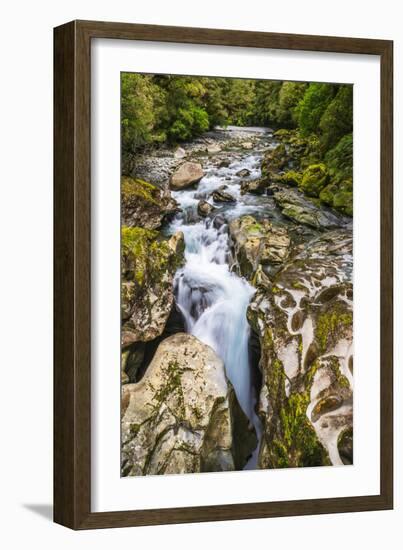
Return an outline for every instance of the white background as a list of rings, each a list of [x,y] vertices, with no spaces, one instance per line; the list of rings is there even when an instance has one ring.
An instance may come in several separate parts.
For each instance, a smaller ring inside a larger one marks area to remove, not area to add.
[[[2,264],[0,289],[2,393],[0,401],[2,425],[1,438],[1,540],[6,548],[86,548],[94,546],[101,549],[119,545],[154,548],[199,548],[229,546],[234,549],[256,546],[313,549],[326,545],[327,549],[363,547],[370,549],[387,546],[390,550],[401,546],[402,502],[402,478],[398,467],[395,473],[396,498],[394,511],[189,525],[74,533],[49,522],[52,490],[52,376],[52,27],[74,18],[270,31],[386,38],[395,39],[395,98],[402,97],[402,63],[403,43],[398,2],[391,0],[380,2],[342,0],[325,3],[313,0],[276,2],[250,0],[237,6],[233,0],[206,0],[202,2],[150,0],[146,2],[100,0],[49,2],[10,2],[2,9],[2,81],[0,89],[1,171],[0,231],[2,246]],[[403,417],[403,400],[401,367],[402,348],[398,340],[403,306],[401,289],[396,286],[396,418]],[[401,136],[403,110],[400,104],[395,112],[395,182],[402,181]],[[403,225],[397,221],[395,259],[397,268],[396,281],[402,278],[401,236]],[[396,432],[396,465],[403,462],[402,433]],[[396,185],[395,197],[396,213],[403,200],[402,190]]]
[[[193,45],[147,43],[128,41],[101,40],[94,43],[92,53],[92,233],[92,373],[92,511],[102,511],[208,505],[379,494],[379,278],[379,177],[380,172],[379,151],[379,80],[380,72],[379,57],[322,53],[268,51],[242,48],[228,48]],[[213,75],[343,82],[354,83],[354,247],[354,280],[359,282],[354,288],[354,465],[350,467],[308,468],[170,476],[120,477],[120,373],[112,367],[120,352],[120,71],[129,71]],[[373,243],[373,254],[368,254],[367,242]],[[368,304],[372,301],[372,317],[368,315]]]

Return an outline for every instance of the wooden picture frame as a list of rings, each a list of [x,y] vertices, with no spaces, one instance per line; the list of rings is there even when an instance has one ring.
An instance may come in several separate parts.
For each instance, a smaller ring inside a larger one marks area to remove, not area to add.
[[[393,206],[393,42],[381,40],[300,35],[85,21],[74,21],[58,27],[54,31],[54,294],[54,521],[73,529],[83,529],[257,518],[391,509],[393,505],[393,347],[393,254],[392,216]],[[91,350],[90,233],[91,207],[90,184],[90,121],[91,41],[95,38],[104,38],[294,50],[363,54],[381,56],[381,259],[381,400],[380,495],[321,499],[144,510],[91,513],[90,497],[91,464],[90,363]]]

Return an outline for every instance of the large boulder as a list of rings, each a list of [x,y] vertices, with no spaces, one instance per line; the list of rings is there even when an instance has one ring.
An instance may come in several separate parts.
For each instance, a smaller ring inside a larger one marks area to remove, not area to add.
[[[158,232],[137,227],[122,227],[122,283],[121,287],[122,295],[121,299],[122,317],[122,344],[124,348],[136,342],[146,342],[154,339],[162,333],[172,308],[173,302],[173,277],[178,267],[182,265],[184,256],[184,238],[183,233],[179,232],[168,240],[160,240]]]
[[[251,280],[260,265],[277,266],[285,262],[288,257],[290,250],[291,241],[286,229],[282,227],[276,226],[267,221],[258,222],[253,216],[247,215],[230,222],[229,229],[235,257],[240,275],[241,275]]]
[[[239,405],[232,386],[226,377],[223,363],[213,350],[191,334],[178,333],[162,341],[142,380],[134,384],[125,384],[122,388],[122,476],[156,474],[172,474],[217,471],[241,470],[257,445],[255,432]]]
[[[122,225],[130,227],[142,227],[146,229],[156,229],[160,227],[164,218],[175,213],[179,209],[176,201],[170,196],[169,191],[161,189],[149,183],[137,178],[132,178],[123,176],[121,182]]]
[[[302,246],[299,253],[295,254],[274,277],[272,281],[255,279],[257,290],[248,309],[247,316],[253,331],[259,338],[261,351],[260,364],[262,383],[258,407],[263,426],[263,434],[258,461],[260,468],[337,465],[352,461],[352,369],[352,237],[350,231],[331,231]]]
[[[200,181],[204,177],[204,172],[200,163],[194,162],[183,162],[172,175],[170,179],[170,185],[171,189],[178,190],[186,188]]]
[[[297,190],[290,188],[285,188],[274,193],[274,200],[281,209],[284,216],[298,223],[320,230],[334,229],[342,226],[346,224],[347,220],[335,213],[315,202],[304,197],[302,193]]]

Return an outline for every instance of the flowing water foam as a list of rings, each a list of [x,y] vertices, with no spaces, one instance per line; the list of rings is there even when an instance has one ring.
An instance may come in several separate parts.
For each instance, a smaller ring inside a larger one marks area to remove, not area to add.
[[[236,203],[225,207],[225,216],[227,220],[249,213],[254,213],[265,205],[247,204],[247,198],[243,199],[240,192],[240,178],[235,174],[244,167],[250,170],[252,179],[259,176],[259,157],[251,154],[233,162],[226,168],[212,168],[199,183],[196,189],[177,191],[172,194],[180,205],[182,212],[170,223],[169,232],[183,231],[185,240],[185,264],[175,275],[175,293],[176,303],[185,320],[186,330],[214,349],[218,356],[223,360],[228,378],[233,386],[240,405],[254,427],[259,439],[261,434],[261,424],[255,412],[257,396],[253,386],[249,352],[250,329],[246,315],[247,308],[255,289],[243,278],[230,270],[231,255],[227,223],[217,226],[212,219],[200,219],[197,214],[197,204],[200,199],[207,199],[214,204],[210,197],[212,192],[225,183],[229,192],[238,199]],[[257,460],[257,448],[245,468],[255,468]]]

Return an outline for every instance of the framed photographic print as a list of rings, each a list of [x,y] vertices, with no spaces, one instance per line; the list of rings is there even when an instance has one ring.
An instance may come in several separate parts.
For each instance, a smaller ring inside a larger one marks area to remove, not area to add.
[[[74,529],[81,529],[389,509],[393,507],[392,262],[392,45],[391,41],[79,21],[55,28],[55,141],[54,174],[55,205],[54,416],[54,521]]]

